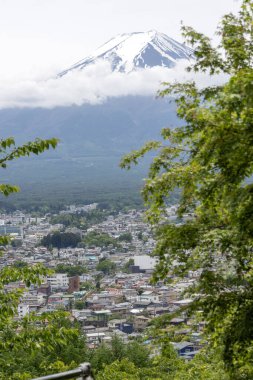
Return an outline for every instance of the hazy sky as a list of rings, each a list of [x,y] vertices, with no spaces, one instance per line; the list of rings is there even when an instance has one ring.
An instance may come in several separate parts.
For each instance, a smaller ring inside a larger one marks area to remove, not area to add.
[[[44,107],[67,106],[73,104],[94,103],[102,102],[109,97],[131,95],[155,95],[162,81],[181,81],[194,79],[201,85],[210,84],[210,78],[202,76],[185,77],[185,67],[189,62],[180,62],[174,69],[167,69],[158,67],[148,70],[130,73],[130,75],[112,72],[108,63],[102,62],[79,72],[71,73],[60,79],[56,79],[56,74],[90,54],[97,48],[119,33],[127,33],[155,29],[181,41],[180,28],[181,20],[186,25],[191,25],[198,30],[216,38],[214,34],[217,24],[224,14],[230,12],[237,12],[241,1],[232,0],[78,0],[0,0],[0,38],[1,48],[0,71],[0,108],[17,107]],[[219,77],[218,81],[225,80]],[[214,78],[211,79],[213,85]]]
[[[180,30],[180,21],[193,26],[205,34],[213,35],[217,23],[223,14],[238,9],[240,2],[233,0],[102,0],[0,0],[0,38],[1,44],[0,81],[10,78],[14,79],[44,78],[50,73],[58,72],[88,55],[96,48],[119,33],[138,31],[144,31],[155,29],[181,41]]]

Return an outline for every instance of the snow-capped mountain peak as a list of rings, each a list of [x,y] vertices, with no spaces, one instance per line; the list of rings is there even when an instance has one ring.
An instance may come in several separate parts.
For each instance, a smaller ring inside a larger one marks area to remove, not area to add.
[[[80,70],[91,64],[94,64],[100,60],[104,60],[109,62],[113,71],[125,72],[127,73],[137,69],[143,69],[156,66],[173,67],[179,59],[189,59],[192,55],[192,51],[191,49],[162,33],[160,33],[155,30],[151,30],[147,32],[137,32],[126,34],[120,34],[110,40],[100,47],[90,56],[78,62],[68,69],[59,74],[60,77],[71,71],[76,69]]]

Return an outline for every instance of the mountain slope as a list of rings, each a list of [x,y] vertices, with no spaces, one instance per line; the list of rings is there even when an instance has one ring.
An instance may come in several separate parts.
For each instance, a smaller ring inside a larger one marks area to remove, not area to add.
[[[103,192],[106,188],[121,189],[126,185],[130,187],[132,183],[142,184],[141,178],[146,176],[146,164],[135,167],[129,172],[119,170],[119,163],[121,156],[139,147],[146,141],[159,138],[161,128],[171,125],[177,125],[177,121],[174,106],[163,100],[156,100],[151,97],[124,97],[112,99],[101,105],[88,105],[47,109],[6,109],[0,111],[0,133],[2,137],[14,136],[19,143],[39,137],[44,138],[56,137],[60,138],[60,144],[55,151],[51,150],[38,157],[32,157],[11,162],[7,170],[2,172],[2,181],[17,183],[23,187],[30,185],[36,189],[40,186],[53,188],[53,193],[58,189],[69,189],[62,197],[75,192],[77,186],[82,187],[84,191],[89,188],[92,194],[103,186]]]
[[[192,55],[192,50],[184,45],[165,35],[154,30],[146,32],[138,32],[127,34],[121,34],[110,40],[94,52],[94,54],[78,62],[68,69],[60,73],[59,76],[63,76],[73,70],[81,70],[89,65],[94,64],[101,60],[109,62],[113,71],[129,73],[134,70],[139,69],[148,68],[156,66],[169,67],[169,68],[174,67],[178,59],[190,59]]]
[[[126,96],[109,98],[104,103],[95,105],[87,104],[80,106],[56,107],[51,109],[37,108],[13,108],[0,110],[0,137],[14,136],[18,144],[38,137],[45,138],[56,137],[60,139],[60,143],[56,150],[47,152],[40,157],[25,158],[10,163],[8,170],[2,172],[2,182],[17,183],[22,186],[22,194],[17,196],[29,201],[32,190],[34,198],[39,202],[45,199],[59,200],[66,202],[71,198],[71,202],[94,200],[95,194],[99,194],[100,199],[104,199],[105,195],[114,198],[114,194],[128,196],[128,192],[140,187],[147,172],[149,158],[129,172],[119,170],[119,159],[125,154],[141,146],[144,142],[159,138],[161,128],[178,125],[174,103],[168,103],[167,99],[157,100],[148,96]],[[61,73],[62,76],[73,70],[80,70],[101,60],[108,61],[114,71],[128,73],[135,70],[158,66],[173,67],[179,59],[189,59],[192,53],[190,49],[164,35],[153,31],[145,33],[136,33],[120,35],[110,41],[96,51],[94,55],[89,57]]]

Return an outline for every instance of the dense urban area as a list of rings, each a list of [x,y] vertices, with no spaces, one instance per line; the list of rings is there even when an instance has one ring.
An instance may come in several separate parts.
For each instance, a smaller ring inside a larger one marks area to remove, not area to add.
[[[98,204],[79,206],[71,205],[56,215],[47,214],[42,217],[35,217],[20,211],[9,214],[1,214],[0,223],[1,234],[9,234],[12,238],[11,243],[5,250],[0,262],[1,268],[12,265],[19,267],[32,266],[39,263],[51,270],[50,274],[41,279],[40,287],[33,285],[25,290],[19,304],[17,319],[33,313],[40,314],[61,309],[69,311],[73,319],[79,322],[89,348],[94,349],[104,342],[110,342],[116,336],[126,343],[131,340],[137,339],[147,346],[155,337],[150,336],[144,340],[146,329],[155,317],[180,311],[181,306],[190,304],[191,300],[183,296],[184,290],[190,286],[199,273],[193,273],[183,281],[175,283],[171,277],[169,285],[161,282],[152,286],[151,278],[157,259],[151,256],[155,244],[150,227],[144,222],[143,211],[133,210],[111,214],[107,211],[98,209]],[[195,325],[195,332],[188,329],[192,321],[182,312],[179,317],[171,318],[170,325],[181,327],[180,334],[188,338],[172,344],[179,355],[188,360],[192,358],[203,345],[201,334],[202,324]],[[177,222],[176,205],[167,209],[169,220]],[[25,289],[24,282],[6,284],[6,289]]]

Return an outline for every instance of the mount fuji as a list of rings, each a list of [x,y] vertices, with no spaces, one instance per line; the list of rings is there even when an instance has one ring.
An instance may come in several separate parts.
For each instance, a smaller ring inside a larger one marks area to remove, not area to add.
[[[123,198],[128,199],[142,186],[142,178],[146,176],[149,161],[145,161],[129,172],[121,171],[118,166],[121,156],[140,147],[147,141],[159,138],[161,129],[168,126],[179,126],[175,109],[175,105],[165,100],[155,100],[153,95],[134,95],[109,97],[104,102],[97,104],[84,103],[79,105],[61,106],[50,108],[30,108],[12,107],[0,110],[0,133],[1,137],[15,136],[17,143],[23,143],[32,140],[38,136],[42,138],[56,137],[60,139],[60,143],[56,150],[47,152],[40,157],[31,159],[23,159],[12,163],[6,173],[2,173],[1,181],[17,183],[22,186],[22,194],[15,196],[22,206],[22,202],[36,205],[44,201],[77,203],[119,199]],[[192,50],[163,34],[153,31],[143,33],[120,34],[95,51],[95,53],[62,72],[54,79],[55,83],[59,83],[67,73],[74,71],[78,73],[100,61],[109,62],[112,70],[117,73],[126,73],[126,84],[130,73],[143,72],[146,68],[159,67],[171,68],[169,75],[173,76],[173,68],[179,60],[189,60],[193,55]],[[66,75],[67,84],[71,83],[71,75],[69,83]]]
[[[81,70],[90,65],[102,60],[110,63],[112,71],[128,73],[135,70],[149,68],[156,66],[160,66],[164,67],[173,68],[178,60],[183,59],[189,60],[193,55],[193,50],[178,42],[164,34],[153,30],[146,32],[137,32],[126,34],[120,34],[110,40],[96,50],[93,55],[89,56],[63,71],[58,75],[60,77],[74,70]]]

